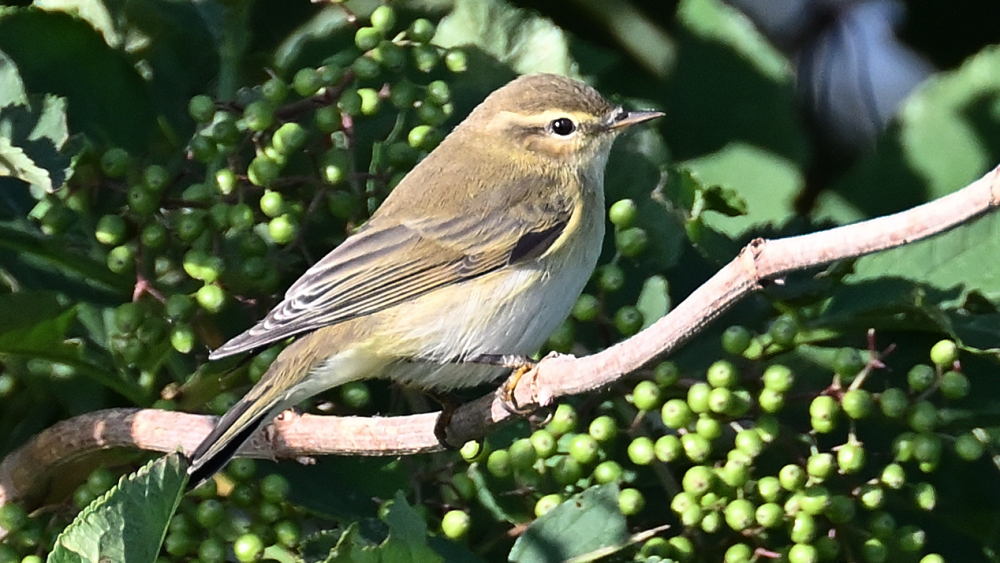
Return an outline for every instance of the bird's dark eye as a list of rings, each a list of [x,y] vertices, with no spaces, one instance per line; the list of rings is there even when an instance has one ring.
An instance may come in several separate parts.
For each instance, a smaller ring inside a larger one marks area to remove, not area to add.
[[[562,136],[567,136],[573,133],[576,129],[576,124],[571,119],[563,117],[565,118],[559,118],[551,122],[550,127],[551,131],[556,134]]]

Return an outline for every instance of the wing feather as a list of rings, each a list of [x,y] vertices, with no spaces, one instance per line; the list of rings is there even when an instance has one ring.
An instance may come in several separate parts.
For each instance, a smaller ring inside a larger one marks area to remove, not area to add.
[[[569,201],[555,207],[550,203],[543,208],[508,214],[505,223],[486,222],[477,217],[455,217],[439,220],[428,218],[384,227],[376,218],[310,268],[287,291],[284,300],[256,325],[212,352],[209,358],[216,359],[251,350],[297,334],[373,313],[415,298],[430,291],[475,278],[517,262],[536,258],[555,242],[568,223],[574,208]]]

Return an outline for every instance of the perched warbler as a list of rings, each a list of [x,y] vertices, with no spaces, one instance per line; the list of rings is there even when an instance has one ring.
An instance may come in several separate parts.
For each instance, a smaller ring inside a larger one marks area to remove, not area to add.
[[[367,223],[307,271],[288,290],[284,298],[262,321],[209,354],[210,360],[230,356],[295,336],[258,382],[221,420],[190,458],[189,474],[196,483],[215,473],[258,428],[284,410],[324,390],[358,379],[380,377],[428,389],[444,390],[481,384],[504,374],[499,357],[533,354],[569,313],[596,264],[604,235],[603,175],[614,138],[626,128],[662,115],[654,111],[630,111],[609,103],[594,88],[565,77],[541,74],[521,77],[492,93],[399,183]]]

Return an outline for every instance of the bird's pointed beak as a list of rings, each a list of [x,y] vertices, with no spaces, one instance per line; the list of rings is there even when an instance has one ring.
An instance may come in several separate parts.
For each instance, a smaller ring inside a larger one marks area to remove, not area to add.
[[[655,111],[626,110],[622,108],[618,108],[609,118],[607,126],[610,131],[622,131],[634,125],[664,116],[664,112]]]

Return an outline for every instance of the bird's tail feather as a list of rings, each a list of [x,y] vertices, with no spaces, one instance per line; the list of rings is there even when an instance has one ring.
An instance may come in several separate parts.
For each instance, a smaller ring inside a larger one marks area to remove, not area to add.
[[[230,409],[219,421],[214,429],[202,442],[190,456],[190,464],[188,470],[190,484],[196,486],[207,480],[224,466],[234,455],[237,451],[261,426],[272,418],[273,408],[255,408],[255,401],[244,399]]]

